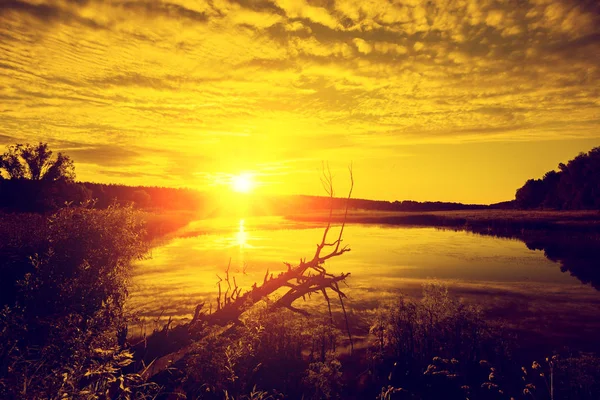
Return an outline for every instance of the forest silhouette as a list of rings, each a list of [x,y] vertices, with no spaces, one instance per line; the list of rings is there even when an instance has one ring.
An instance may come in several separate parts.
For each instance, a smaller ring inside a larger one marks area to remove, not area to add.
[[[600,147],[595,147],[587,153],[581,153],[576,157],[565,164],[561,162],[558,166],[558,171],[554,170],[548,172],[540,179],[529,179],[522,187],[517,190],[515,199],[517,208],[532,209],[538,208],[570,210],[583,210],[587,209],[600,210]]]
[[[149,208],[191,210],[209,210],[214,213],[220,201],[209,193],[187,188],[153,187],[84,182],[75,182],[75,167],[69,156],[61,153],[54,159],[47,143],[39,143],[38,145],[20,144],[9,146],[7,151],[0,156],[0,208],[17,211],[44,212],[60,209],[65,203],[80,204],[93,199],[97,208],[105,208],[114,203],[131,204],[138,208]],[[522,187],[517,189],[514,200],[487,205],[432,201],[420,202],[408,200],[387,201],[350,198],[348,205],[352,209],[383,211],[438,211],[494,209],[600,210],[600,146],[586,153],[582,153],[565,164],[559,164],[558,171],[549,171],[540,179],[530,179]],[[254,212],[280,214],[298,210],[311,211],[327,210],[330,205],[330,198],[321,196],[290,195],[286,196],[263,196],[261,209]],[[333,198],[334,209],[344,209],[347,199]]]

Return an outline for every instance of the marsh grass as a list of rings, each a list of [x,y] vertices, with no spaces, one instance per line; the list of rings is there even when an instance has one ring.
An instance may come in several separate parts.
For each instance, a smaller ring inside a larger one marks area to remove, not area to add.
[[[378,399],[418,398],[423,399],[496,399],[501,400],[524,399],[596,399],[600,394],[600,359],[592,353],[566,352],[563,357],[557,354],[546,357],[544,362],[529,361],[530,367],[523,367],[531,355],[517,337],[508,334],[501,324],[492,324],[484,318],[480,309],[476,306],[463,304],[451,295],[444,284],[433,281],[423,285],[423,297],[419,299],[400,298],[394,303],[383,305],[373,316],[371,329],[373,344],[368,357],[372,387],[364,389],[371,393],[379,387]]]

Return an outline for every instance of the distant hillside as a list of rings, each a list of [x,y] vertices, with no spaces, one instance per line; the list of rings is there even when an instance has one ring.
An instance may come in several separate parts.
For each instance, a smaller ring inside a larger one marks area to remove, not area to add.
[[[558,171],[554,170],[547,172],[542,179],[530,179],[520,188],[516,191],[515,202],[518,208],[531,209],[543,208],[548,209],[581,210],[600,209],[600,147],[596,147],[587,153],[581,153],[566,164],[560,163],[558,167]]]

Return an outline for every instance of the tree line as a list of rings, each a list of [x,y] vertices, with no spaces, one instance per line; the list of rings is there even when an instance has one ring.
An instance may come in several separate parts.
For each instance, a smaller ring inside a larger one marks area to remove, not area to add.
[[[160,187],[134,186],[85,182],[76,182],[75,166],[69,156],[59,152],[55,157],[46,143],[33,144],[17,144],[9,146],[6,152],[0,156],[0,208],[16,211],[37,212],[54,211],[69,203],[77,205],[92,200],[97,208],[106,208],[115,203],[125,205],[130,204],[138,208],[198,210],[218,209],[220,202],[205,193],[193,189]],[[332,204],[336,210],[345,207],[346,199],[317,196],[295,195],[297,196],[262,196],[260,205],[253,212],[257,214],[263,213],[282,214],[293,212],[327,210]],[[448,210],[481,209],[487,206],[445,202],[383,201],[360,199],[350,199],[349,208],[356,209],[387,211],[441,211]]]
[[[55,156],[46,143],[33,144],[17,144],[9,146],[4,154],[0,155],[0,208],[13,211],[42,212],[54,211],[69,203],[77,205],[92,200],[97,208],[105,208],[115,203],[133,205],[138,208],[193,210],[206,210],[219,207],[220,202],[205,193],[193,189],[181,188],[134,186],[85,182],[76,182],[75,166],[70,157],[60,152]],[[490,208],[551,209],[571,210],[600,209],[600,146],[586,153],[582,153],[565,164],[560,163],[557,170],[548,171],[541,179],[530,179],[516,191],[515,200],[488,206],[447,202],[385,201],[358,199],[350,199],[349,208],[354,209],[385,211],[435,211],[470,210]],[[346,199],[299,195],[295,196],[276,196],[264,197],[259,208],[265,212],[278,214],[302,211],[315,211],[328,209],[332,200],[334,209],[343,208]]]
[[[541,179],[530,179],[520,188],[516,192],[515,201],[517,208],[530,209],[538,208],[551,209],[575,210],[600,209],[600,147],[596,147],[587,153],[581,153],[566,164],[560,163],[557,170],[548,171]]]
[[[138,208],[152,208],[196,210],[206,201],[204,194],[195,190],[181,188],[131,186],[85,182],[76,182],[75,164],[70,157],[60,152],[55,155],[49,148],[48,143],[18,144],[9,146],[4,154],[0,155],[0,208],[14,211],[37,212],[46,212],[58,210],[68,204],[81,204],[92,200],[96,208],[104,209],[113,204],[132,205]]]

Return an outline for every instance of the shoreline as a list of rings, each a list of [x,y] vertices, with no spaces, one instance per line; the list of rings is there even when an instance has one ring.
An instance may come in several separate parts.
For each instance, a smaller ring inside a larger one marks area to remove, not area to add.
[[[516,210],[476,210],[413,212],[383,212],[364,210],[349,210],[345,223],[352,224],[373,224],[399,226],[415,226],[449,228],[463,229],[476,232],[487,231],[520,231],[525,230],[574,232],[583,233],[600,233],[600,211],[538,211]],[[329,216],[329,212],[318,212],[314,213],[307,213],[289,214],[284,216],[286,220],[301,222],[314,222],[327,223]],[[331,218],[332,223],[342,223],[344,219],[344,212],[338,211],[333,214]]]

